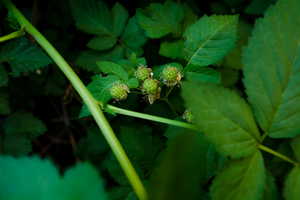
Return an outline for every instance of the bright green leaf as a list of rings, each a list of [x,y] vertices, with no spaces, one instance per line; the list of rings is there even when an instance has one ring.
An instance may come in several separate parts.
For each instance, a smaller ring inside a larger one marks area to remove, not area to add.
[[[300,194],[300,189],[299,191],[300,185],[300,170],[299,165],[298,167],[294,167],[288,175],[285,182],[284,191],[284,196],[286,200],[299,200]]]
[[[240,160],[235,160],[231,161],[225,169],[215,178],[213,183],[211,187],[211,194],[213,200],[255,200],[262,199],[263,192],[265,187],[266,175],[263,158],[260,152],[258,151],[249,157],[244,158]]]
[[[111,48],[116,44],[117,40],[117,38],[112,36],[96,36],[89,41],[87,45],[90,49],[99,50],[106,50]]]
[[[186,107],[190,109],[194,116],[196,125],[198,125],[201,131],[208,137],[211,142],[215,144],[220,153],[235,158],[243,157],[251,154],[256,151],[256,141],[260,136],[257,128],[250,108],[248,105],[238,94],[231,90],[213,84],[205,83],[184,83],[183,86],[182,96],[185,101]]]
[[[34,200],[38,199],[41,200],[87,200],[107,200],[107,198],[102,181],[99,176],[97,170],[93,168],[90,164],[82,163],[68,170],[63,177],[60,177],[59,173],[51,162],[34,157],[30,158],[21,158],[17,159],[10,157],[0,157],[0,199],[11,200],[23,199]]]
[[[3,62],[8,62],[10,65],[12,69],[12,75],[15,76],[19,76],[21,73],[26,72],[34,71],[35,70],[46,66],[52,62],[50,58],[38,47],[33,43],[32,43],[27,39],[23,37],[22,38],[16,39],[10,42],[3,46],[0,50],[0,63]]]
[[[106,74],[116,75],[117,76],[121,79],[124,80],[128,80],[128,74],[122,66],[112,62],[106,61],[101,61],[96,63],[102,72]]]
[[[127,84],[129,88],[133,89],[134,88],[138,88],[139,86],[139,80],[136,78],[131,78],[125,83]]]
[[[238,15],[223,15],[218,16],[214,15],[212,16],[204,16],[195,23],[188,27],[184,34],[185,42],[184,47],[185,58],[188,62],[188,66],[190,64],[198,66],[206,66],[215,63],[224,57],[234,46],[237,36],[236,36],[238,20]]]
[[[177,33],[180,29],[180,22],[183,20],[184,16],[184,10],[182,6],[182,5],[169,1],[167,1],[163,4],[153,3],[148,7],[144,10],[140,9],[137,10],[137,18],[140,25],[145,31],[147,36],[151,38],[159,38],[164,36],[170,33]]]
[[[253,32],[253,35],[249,41],[248,45],[244,52],[243,62],[244,64],[244,82],[249,100],[254,110],[254,113],[261,128],[272,137],[279,138],[293,137],[300,134],[300,77],[300,62],[299,45],[300,25],[300,1],[296,0],[279,0],[277,4],[273,6],[265,13],[265,17],[257,22]]]

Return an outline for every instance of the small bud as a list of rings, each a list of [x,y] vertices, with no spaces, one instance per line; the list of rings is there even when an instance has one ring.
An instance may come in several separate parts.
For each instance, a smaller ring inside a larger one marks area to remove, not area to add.
[[[152,95],[156,94],[159,90],[159,81],[155,79],[147,78],[149,79],[146,79],[143,83],[142,89],[144,92],[144,93],[148,94],[152,94]]]
[[[180,71],[179,72],[178,68],[170,66],[168,66],[164,68],[161,74],[161,77],[163,81],[163,83],[167,85],[168,87],[173,86],[174,86],[179,83],[182,77],[182,75]]]
[[[193,120],[193,116],[191,111],[190,110],[186,110],[183,114],[183,119],[187,120],[186,121],[191,123]]]
[[[120,100],[125,100],[127,98],[129,91],[129,89],[127,85],[122,83],[114,83],[112,87],[110,89],[110,93],[113,98],[119,101]]]
[[[152,68],[148,68],[145,66],[139,66],[135,73],[136,78],[142,81],[146,80],[146,79],[151,77],[152,70],[150,69]]]

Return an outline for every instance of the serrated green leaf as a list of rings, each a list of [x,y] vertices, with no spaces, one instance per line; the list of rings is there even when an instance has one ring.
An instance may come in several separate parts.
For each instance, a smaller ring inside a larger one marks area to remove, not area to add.
[[[12,73],[10,73],[14,76],[19,76],[21,73],[26,72],[34,71],[35,70],[46,66],[52,62],[50,58],[38,47],[27,39],[23,37],[22,38],[16,39],[10,42],[3,46],[0,50],[0,63],[3,62],[8,62],[10,65],[12,69]]]
[[[160,157],[160,161],[157,168],[154,171],[151,176],[150,183],[150,199],[163,200],[169,199],[176,200],[188,199],[191,200],[197,200],[202,199],[203,192],[199,186],[199,182],[202,186],[218,171],[219,157],[216,152],[214,147],[200,133],[192,132],[179,128],[179,132],[168,141],[167,147]],[[172,130],[178,132],[178,127]]]
[[[3,65],[0,63],[0,87],[5,86],[7,85],[8,79],[8,75]]]
[[[291,170],[286,179],[284,189],[284,196],[286,200],[298,200],[300,196],[300,190],[297,188],[300,188],[300,169],[298,165],[297,167],[295,167]]]
[[[238,160],[234,160],[230,162],[226,168],[215,178],[211,187],[211,195],[213,200],[255,200],[262,199],[263,192],[265,187],[265,183],[266,175],[263,158],[260,152],[258,151],[249,157]]]
[[[106,50],[111,48],[116,44],[117,40],[117,38],[112,36],[97,36],[93,38],[88,42],[87,47],[94,50]]]
[[[123,80],[128,80],[128,74],[122,66],[112,62],[106,61],[101,61],[96,63],[99,68],[101,71],[102,72],[106,74],[116,75],[118,77]]]
[[[81,68],[88,71],[97,73],[101,72],[99,68],[96,63],[96,62],[101,61],[116,61],[123,58],[124,56],[124,48],[117,45],[110,51],[106,52],[102,52],[89,50],[80,52],[79,56],[77,58],[75,61],[76,64]]]
[[[257,128],[250,108],[247,104],[238,94],[231,90],[213,84],[205,83],[184,83],[183,86],[182,96],[185,101],[186,107],[190,109],[194,116],[196,124],[200,129],[216,147],[222,154],[236,158],[244,157],[250,155],[256,151],[256,142],[260,137],[259,132]]]
[[[143,10],[138,8],[137,12],[137,16],[138,22],[140,25],[145,31],[147,36],[151,38],[160,38],[170,33],[176,33],[180,31],[180,22],[183,20],[184,16],[184,10],[182,5],[174,2],[168,1],[167,0],[164,4],[154,3],[150,4],[150,6]]]
[[[184,41],[180,40],[172,42],[165,42],[161,43],[159,51],[159,54],[166,57],[174,59],[179,58],[177,59],[181,59],[184,58],[183,51],[184,45]]]
[[[211,16],[204,16],[195,23],[188,27],[184,34],[185,41],[184,48],[185,59],[188,61],[188,65],[190,64],[198,66],[205,66],[213,64],[223,58],[234,46],[237,36],[236,37],[238,19],[238,15],[222,15],[218,16],[215,15]]]
[[[137,20],[135,16],[131,18],[130,18],[126,27],[125,28],[124,32],[121,37],[122,43],[123,41],[126,46],[134,51],[136,50],[137,51],[146,43],[147,39],[144,32],[139,26],[137,23]]]
[[[203,82],[212,83],[218,84],[221,83],[221,76],[219,72],[213,69],[209,68],[200,68],[195,72],[185,72],[184,74],[184,78],[189,81],[194,82],[200,82],[205,83]]]
[[[5,121],[4,124],[4,131],[6,135],[22,135],[26,136],[30,139],[33,139],[39,136],[44,133],[47,129],[43,122],[34,116],[30,113],[24,112],[16,112],[8,117]]]
[[[59,173],[51,162],[40,159],[36,157],[28,158],[21,158],[17,159],[9,157],[2,157],[0,159],[0,199],[12,200],[21,199],[32,200],[36,199],[43,200],[49,200],[53,199],[60,200],[97,200],[95,199],[107,200],[107,198],[102,181],[99,177],[97,170],[93,168],[90,164],[84,163],[79,164],[65,173],[64,177],[60,177]],[[27,183],[30,179],[30,184]]]
[[[101,35],[111,35],[112,25],[112,19],[110,11],[105,3],[101,1],[93,0],[70,0],[71,11],[76,23],[76,26],[81,30],[87,33]]]
[[[119,79],[117,76],[111,75],[106,77],[102,77],[98,75],[95,75],[92,79],[92,80],[87,86],[87,87],[96,100],[104,104],[105,104],[112,98],[109,91],[110,87],[116,82],[120,80]],[[83,105],[79,115],[80,118],[89,116],[91,114],[90,113],[86,105]]]
[[[0,90],[0,115],[6,115],[10,113],[11,111],[9,102],[9,98],[8,94],[4,91]]]
[[[113,32],[115,36],[120,36],[123,31],[129,16],[128,12],[121,4],[117,3],[116,3],[112,9],[113,27]]]
[[[272,137],[279,138],[293,137],[300,134],[300,105],[299,101],[300,97],[300,81],[299,74],[300,70],[299,42],[300,26],[296,26],[300,23],[300,1],[296,0],[279,0],[277,4],[265,12],[265,17],[257,22],[253,32],[253,35],[249,41],[244,53],[243,61],[244,65],[244,83],[246,87],[246,91],[249,100],[254,110],[255,115],[260,127]]]

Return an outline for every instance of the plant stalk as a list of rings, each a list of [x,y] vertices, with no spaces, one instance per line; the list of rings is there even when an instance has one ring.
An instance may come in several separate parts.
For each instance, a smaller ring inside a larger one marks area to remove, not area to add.
[[[29,33],[37,42],[48,54],[58,66],[69,80],[72,84],[75,89],[81,97],[89,109],[96,122],[103,134],[120,164],[124,172],[132,186],[136,194],[140,200],[147,200],[147,194],[145,189],[141,181],[133,167],[124,150],[119,141],[115,135],[110,125],[104,115],[102,111],[99,107],[97,102],[73,70],[60,54],[57,51],[39,31],[31,24],[15,6],[10,0],[2,0],[7,9],[13,13],[17,20],[27,33]]]
[[[196,126],[192,124],[175,120],[173,120],[166,118],[161,117],[148,114],[141,113],[124,109],[117,107],[108,104],[106,107],[109,110],[114,112],[118,114],[134,117],[148,120],[157,122],[171,125],[184,128],[195,130],[198,130]]]
[[[279,158],[281,158],[281,159],[286,161],[296,166],[300,165],[295,161],[284,155],[269,148],[268,147],[261,144],[258,144],[258,148],[262,150],[263,151],[267,152]]]
[[[22,29],[17,31],[16,31],[6,35],[0,37],[0,43],[3,42],[13,39],[20,37],[24,35],[25,35],[24,29],[23,31]]]

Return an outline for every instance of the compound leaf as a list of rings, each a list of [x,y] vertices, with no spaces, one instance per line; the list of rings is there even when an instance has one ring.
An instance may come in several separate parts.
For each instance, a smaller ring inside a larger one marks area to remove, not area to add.
[[[151,38],[160,38],[170,33],[176,33],[180,31],[180,22],[183,20],[184,16],[184,10],[182,5],[170,1],[166,1],[164,4],[154,3],[150,4],[150,6],[143,10],[138,8],[137,12],[137,16],[138,22],[140,25],[145,31],[147,36]]]
[[[215,144],[217,149],[226,156],[230,156],[236,158],[247,156],[256,151],[256,141],[260,136],[253,117],[251,110],[248,105],[238,94],[231,90],[213,84],[205,83],[190,83],[188,82],[183,84],[182,96],[185,101],[186,107],[190,109],[194,116],[196,125],[199,126],[200,130],[209,138],[209,140]]]
[[[215,63],[224,57],[234,46],[237,36],[236,31],[237,33],[238,15],[228,15],[218,16],[214,15],[212,16],[204,16],[196,22],[187,28],[184,34],[185,41],[184,46],[184,52],[185,58],[188,62],[188,66],[190,64],[198,66],[206,66]]]
[[[211,187],[211,194],[213,200],[255,200],[262,199],[263,192],[265,187],[266,175],[263,158],[260,152],[256,151],[254,154],[249,157],[244,158],[240,160],[235,160],[231,161],[225,169],[215,178]]]
[[[293,137],[300,134],[300,88],[298,87],[300,83],[300,43],[298,35],[300,34],[300,1],[296,0],[279,0],[276,5],[267,10],[263,19],[258,20],[253,32],[253,34],[244,53],[243,61],[244,65],[244,83],[246,87],[246,91],[249,100],[254,110],[255,115],[260,127],[272,137],[279,138]]]

